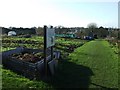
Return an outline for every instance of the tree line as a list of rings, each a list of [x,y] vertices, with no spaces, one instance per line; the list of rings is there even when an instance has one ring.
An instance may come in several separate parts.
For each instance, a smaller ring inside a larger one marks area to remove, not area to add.
[[[116,28],[105,28],[101,26],[99,27],[98,28],[96,23],[91,23],[89,24],[88,24],[87,28],[81,27],[61,27],[63,26],[58,27],[54,27],[55,29],[55,33],[58,34],[75,34],[77,37],[82,38],[85,36],[88,36],[95,35],[99,38],[105,38],[109,36],[110,37],[114,37],[120,39],[120,29]],[[36,28],[38,27],[28,28],[21,28],[23,27],[18,28],[12,27],[14,28],[4,28],[3,26],[2,30],[2,34],[6,34],[10,31],[15,31],[17,34],[18,35],[31,34],[43,36],[44,30],[43,32],[43,27],[40,27]]]

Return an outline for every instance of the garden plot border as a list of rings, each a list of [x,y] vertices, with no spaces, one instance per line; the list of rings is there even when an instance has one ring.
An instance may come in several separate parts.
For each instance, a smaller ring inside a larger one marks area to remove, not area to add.
[[[43,52],[43,50],[36,49],[32,49],[20,47],[17,48],[12,50],[11,50],[3,52],[2,53],[2,63],[4,67],[14,71],[14,72],[18,72],[17,73],[22,75],[28,78],[32,79],[37,78],[35,79],[39,79],[44,76],[44,70],[45,72],[44,67],[44,58],[41,60],[35,63],[32,63],[21,60],[11,57],[12,54],[15,54],[20,53],[24,51],[29,52],[37,52],[35,53],[39,52]],[[48,55],[46,58],[48,66],[48,70],[49,74],[54,74],[54,72],[58,63],[58,60],[60,56],[60,52],[58,51],[54,51],[53,56],[54,54],[54,57],[52,61],[51,59],[51,55]]]

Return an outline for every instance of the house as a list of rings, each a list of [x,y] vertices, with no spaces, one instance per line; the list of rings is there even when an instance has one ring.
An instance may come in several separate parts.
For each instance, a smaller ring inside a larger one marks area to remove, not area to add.
[[[0,27],[0,32],[2,35],[2,27]]]
[[[8,36],[16,36],[18,34],[14,31],[9,31],[8,34]]]

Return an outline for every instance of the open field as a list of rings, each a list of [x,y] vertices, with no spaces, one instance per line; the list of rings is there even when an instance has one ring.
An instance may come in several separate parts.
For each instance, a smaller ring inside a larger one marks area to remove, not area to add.
[[[56,73],[51,79],[46,82],[47,81],[42,81],[30,80],[13,72],[9,70],[7,70],[3,68],[2,71],[2,78],[3,88],[52,88],[56,89],[61,88],[99,88],[103,89],[112,88],[118,88],[118,53],[116,53],[113,51],[117,49],[112,49],[110,44],[107,41],[103,40],[96,40],[88,42],[88,41],[76,39],[71,39],[57,38],[56,41],[55,50],[57,50],[61,51],[61,58],[59,61],[58,69]],[[42,49],[43,47],[43,38],[41,37],[32,37],[31,39],[27,38],[19,38],[13,37],[11,38],[3,38],[2,50],[0,51],[4,51],[9,50],[22,45],[23,46],[25,46],[29,48],[35,48]]]

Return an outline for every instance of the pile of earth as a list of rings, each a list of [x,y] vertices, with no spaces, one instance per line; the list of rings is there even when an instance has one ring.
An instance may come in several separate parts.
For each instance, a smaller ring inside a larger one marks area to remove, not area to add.
[[[29,62],[34,63],[35,63],[43,59],[44,57],[44,53],[42,52],[38,52],[40,53],[34,53],[36,54],[30,53],[22,53],[16,54],[12,54],[12,57],[17,59]]]

